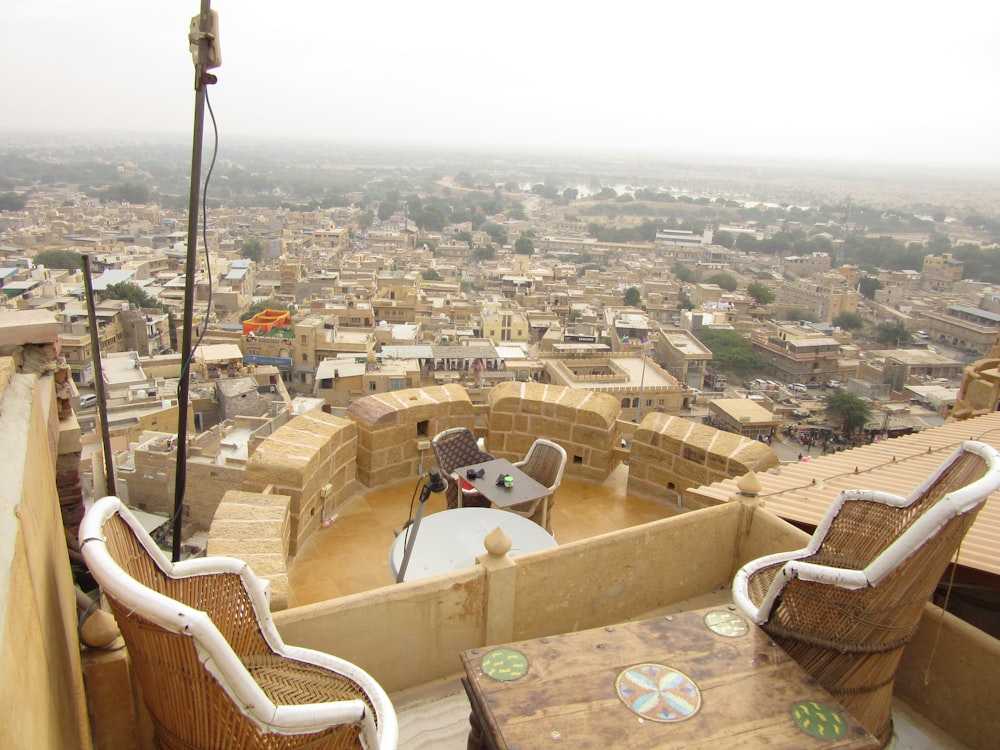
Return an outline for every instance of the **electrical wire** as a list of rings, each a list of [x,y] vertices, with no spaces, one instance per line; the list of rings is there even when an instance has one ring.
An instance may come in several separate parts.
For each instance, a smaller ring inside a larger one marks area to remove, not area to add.
[[[213,302],[211,265],[207,237],[207,200],[208,190],[217,158],[219,147],[219,135],[217,123],[209,96],[209,86],[205,83],[205,100],[213,131],[213,150],[211,160],[203,182],[201,215],[202,241],[208,279],[208,296],[204,323],[197,339],[192,345],[182,364],[176,392],[179,401],[181,384],[190,375],[190,366],[195,353],[205,336]],[[171,518],[171,528],[175,527],[178,522],[182,506],[179,506]]]

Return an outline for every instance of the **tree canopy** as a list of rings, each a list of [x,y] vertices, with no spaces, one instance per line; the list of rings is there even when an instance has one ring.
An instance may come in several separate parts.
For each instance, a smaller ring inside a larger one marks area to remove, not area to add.
[[[754,299],[757,304],[764,305],[772,303],[776,298],[775,293],[767,286],[757,281],[753,281],[747,287],[747,294]]]
[[[860,330],[864,324],[864,320],[862,316],[855,312],[844,312],[834,317],[832,320],[833,325],[846,330]]]
[[[680,281],[688,283],[695,281],[695,272],[691,267],[681,261],[677,261],[672,268],[672,272]]]
[[[729,292],[734,292],[738,286],[738,280],[730,274],[723,272],[718,272],[706,277],[705,282],[710,284],[714,284]]]
[[[0,211],[23,211],[26,206],[26,199],[24,195],[12,192],[5,192],[0,195]]]
[[[35,264],[45,266],[46,268],[63,269],[73,271],[82,269],[83,265],[82,255],[76,251],[63,249],[51,249],[41,251],[36,254],[33,259]]]
[[[515,254],[524,255],[531,255],[534,251],[534,245],[532,240],[527,237],[520,237],[515,241],[514,248]]]
[[[136,284],[131,282],[123,282],[109,285],[98,295],[102,300],[114,299],[127,301],[139,308],[151,308],[164,309],[163,305]]]
[[[864,297],[868,299],[874,299],[875,291],[882,289],[884,285],[877,277],[865,276],[860,281],[859,286],[859,290]]]
[[[896,348],[912,343],[912,335],[907,329],[904,323],[899,321],[891,322],[886,321],[878,324],[875,330],[875,338],[878,343]]]
[[[718,329],[706,328],[697,332],[697,337],[712,353],[712,363],[719,369],[742,376],[755,374],[763,370],[764,366],[760,358],[753,350],[749,341],[737,332],[731,329]]]
[[[630,286],[625,291],[623,297],[623,301],[626,306],[635,307],[640,307],[642,302],[640,290],[634,286]]]
[[[437,270],[432,268],[429,268],[422,271],[421,274],[422,279],[426,281],[440,281],[444,279]]]
[[[241,248],[241,256],[245,259],[249,259],[259,264],[264,259],[264,248],[260,240],[256,238],[250,238],[244,242]]]
[[[874,412],[873,408],[870,403],[852,393],[842,389],[838,389],[827,397],[824,409],[824,415],[833,422],[840,424],[843,432],[847,437],[860,430],[871,418]]]

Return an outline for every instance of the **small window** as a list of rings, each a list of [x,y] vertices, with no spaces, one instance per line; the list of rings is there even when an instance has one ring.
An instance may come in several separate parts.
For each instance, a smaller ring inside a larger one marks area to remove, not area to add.
[[[376,391],[377,389],[377,385],[376,381],[372,380],[373,381],[369,381],[369,390],[372,391]]]

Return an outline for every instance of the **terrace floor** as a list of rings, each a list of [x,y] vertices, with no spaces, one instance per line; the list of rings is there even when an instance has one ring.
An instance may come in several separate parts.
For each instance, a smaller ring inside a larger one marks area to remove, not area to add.
[[[388,564],[389,552],[397,530],[402,528],[409,517],[411,499],[417,484],[415,479],[366,491],[354,498],[335,514],[332,524],[315,532],[296,556],[289,572],[289,580],[293,604],[298,606],[369,590],[394,583]],[[671,504],[630,495],[626,491],[628,466],[620,464],[603,484],[565,476],[556,494],[552,514],[553,533],[558,542],[565,543],[641,524],[684,511]],[[425,516],[445,509],[444,494],[436,494],[428,500]]]

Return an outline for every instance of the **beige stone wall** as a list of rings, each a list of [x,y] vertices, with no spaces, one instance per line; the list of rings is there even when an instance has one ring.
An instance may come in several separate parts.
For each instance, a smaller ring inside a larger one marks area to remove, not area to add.
[[[275,613],[274,621],[286,642],[330,652],[364,667],[390,693],[460,673],[459,652],[469,648],[606,625],[646,616],[653,609],[680,605],[692,596],[722,592],[723,598],[741,558],[739,533],[754,536],[763,524],[742,522],[748,509],[740,503],[732,503],[513,558],[513,567],[488,564]],[[789,549],[795,543],[774,536],[779,549]],[[796,540],[798,530],[774,518]]]
[[[568,461],[564,473],[602,482],[616,466],[614,454],[620,440],[616,424],[620,411],[618,400],[611,395],[561,386],[528,383],[506,382],[491,389],[489,397],[487,448],[493,455],[514,460],[522,459],[536,438],[546,438],[559,444],[566,450]]]
[[[683,418],[654,413],[647,416],[636,430],[630,446],[628,492],[673,502],[687,489],[742,475],[751,470],[764,471],[779,465],[779,460],[773,450],[761,442],[692,422]],[[684,496],[685,503],[690,503],[690,498]]]
[[[1000,359],[991,358],[978,361],[965,368],[959,394],[951,416],[955,420],[963,420],[995,411],[1000,397]]]
[[[421,453],[419,445],[421,440],[430,440],[440,431],[454,427],[474,427],[474,407],[465,389],[458,385],[447,385],[403,390],[363,397],[352,403],[347,412],[347,417],[358,426],[357,466],[358,480],[368,488],[417,476],[422,459],[424,469],[435,463],[433,453],[429,448]]]
[[[290,497],[286,495],[264,494],[233,490],[226,492],[217,510],[208,535],[207,555],[235,557],[247,563],[256,576],[269,582],[271,610],[285,609],[289,604],[289,589],[287,571],[287,561],[291,531],[289,512]]]
[[[0,722],[0,748],[90,748],[90,739],[77,634],[76,608],[57,491],[48,421],[55,408],[51,404],[52,382],[47,382],[45,397],[35,375],[11,375],[0,402],[0,437],[5,447],[2,463],[4,480],[0,489],[0,628],[0,700],[6,719]]]
[[[1000,713],[996,709],[996,696],[1000,695],[1000,641],[955,616],[929,603],[925,607],[919,629],[905,649],[899,666],[894,691],[912,710],[942,729],[966,748],[995,748],[1000,735]],[[962,706],[960,711],[953,710],[955,706]]]
[[[288,554],[294,555],[300,546],[324,519],[356,493],[356,458],[358,450],[358,428],[354,423],[313,409],[307,414],[296,417],[275,431],[250,455],[243,478],[242,490],[254,493],[264,493],[270,486],[276,494],[289,496],[290,536]]]

